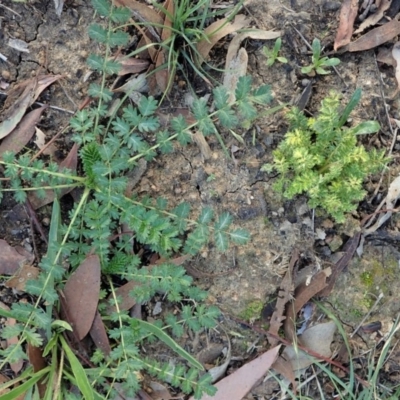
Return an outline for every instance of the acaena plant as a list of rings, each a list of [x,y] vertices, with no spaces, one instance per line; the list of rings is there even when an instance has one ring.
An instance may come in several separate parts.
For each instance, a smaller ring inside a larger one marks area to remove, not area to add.
[[[112,48],[126,44],[129,38],[121,29],[131,16],[129,10],[112,6],[107,0],[93,0],[94,8],[108,19],[90,28],[90,36],[101,44],[102,54],[91,54],[88,60],[89,66],[98,73],[98,82],[90,84],[89,95],[96,100],[91,107],[77,112],[70,123],[74,141],[79,147],[80,174],[64,169],[52,162],[32,158],[29,152],[18,155],[5,153],[0,161],[10,185],[1,188],[1,194],[12,191],[17,202],[24,202],[29,191],[45,197],[47,190],[53,190],[59,196],[62,189],[76,187],[82,188],[82,195],[61,223],[58,199],[54,201],[51,223],[51,239],[47,253],[41,260],[39,278],[27,282],[25,289],[35,300],[33,304],[14,304],[9,312],[0,310],[0,314],[18,320],[17,324],[0,332],[3,338],[18,337],[19,342],[0,352],[0,367],[26,357],[26,345],[44,348],[44,354],[48,359],[48,366],[38,374],[29,368],[22,377],[23,388],[32,390],[40,379],[51,379],[57,376],[58,385],[48,385],[46,399],[68,392],[68,385],[74,385],[85,398],[114,398],[116,382],[127,396],[133,396],[140,387],[139,372],[146,371],[199,398],[205,393],[214,394],[210,376],[204,373],[203,367],[178,346],[172,337],[179,337],[187,330],[197,331],[215,326],[219,310],[202,304],[207,293],[195,287],[183,268],[168,261],[174,254],[194,255],[212,239],[218,250],[225,251],[231,242],[242,246],[249,240],[246,230],[232,228],[233,218],[227,211],[217,217],[209,206],[197,211],[197,218],[192,216],[190,205],[184,201],[171,209],[164,198],[140,198],[135,192],[127,194],[128,175],[142,158],[151,161],[157,156],[173,152],[175,146],[184,146],[192,142],[191,128],[195,128],[206,136],[217,132],[217,125],[230,128],[257,116],[256,104],[267,104],[271,98],[269,86],[252,89],[250,77],[240,77],[235,93],[236,101],[229,103],[227,89],[219,86],[213,90],[214,111],[210,112],[206,99],[196,99],[191,109],[196,122],[189,125],[183,116],[174,117],[167,127],[162,127],[156,114],[158,103],[153,97],[144,97],[134,106],[125,102],[127,96],[121,100],[119,110],[108,111],[114,94],[107,88],[109,77],[118,72],[120,65],[110,58]],[[106,327],[112,350],[107,356],[97,349],[91,356],[91,363],[82,366],[64,338],[64,332],[71,329],[68,322],[56,317],[60,304],[60,290],[69,277],[82,263],[89,253],[96,255],[100,261],[103,278],[102,297],[111,299],[99,304],[98,309]],[[127,311],[120,308],[115,286],[115,282],[138,282],[130,294],[138,304],[148,301],[158,292],[179,305],[180,313],[169,314],[152,324],[131,317]],[[174,366],[143,354],[140,349],[144,344],[158,339],[188,362],[190,368],[183,363]],[[167,259],[164,264],[148,269],[138,254],[132,254],[132,242]],[[127,227],[129,234],[115,235],[120,225]],[[21,389],[11,389],[11,396]]]

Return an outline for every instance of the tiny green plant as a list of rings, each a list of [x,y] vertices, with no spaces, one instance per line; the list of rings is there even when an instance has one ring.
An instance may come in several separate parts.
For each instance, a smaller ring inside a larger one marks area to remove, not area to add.
[[[381,170],[388,161],[383,151],[372,150],[367,152],[364,146],[356,144],[358,135],[373,133],[379,131],[379,124],[375,121],[367,121],[350,128],[344,126],[350,113],[361,98],[361,90],[357,89],[344,111],[340,112],[340,96],[332,92],[328,97],[323,100],[318,116],[314,118],[307,118],[302,112],[295,108],[288,112],[287,116],[290,126],[285,138],[273,153],[273,163],[264,165],[262,169],[269,172],[275,170],[280,174],[274,186],[275,190],[283,194],[284,198],[291,199],[296,195],[304,193],[308,195],[310,208],[321,207],[339,223],[343,223],[345,219],[345,213],[355,210],[358,202],[364,198],[366,193],[363,189],[363,180],[370,174]]]
[[[312,44],[312,64],[304,67],[301,70],[302,73],[312,76],[316,74],[323,75],[329,74],[329,71],[326,70],[325,67],[332,67],[338,65],[341,61],[337,58],[321,57],[321,44],[319,39],[315,38]]]
[[[191,107],[195,122],[189,125],[182,115],[173,118],[167,127],[162,127],[156,112],[159,103],[152,97],[143,97],[135,106],[125,103],[127,96],[121,99],[120,108],[109,112],[113,94],[107,87],[107,78],[118,72],[120,65],[110,58],[111,50],[126,43],[129,38],[121,28],[131,18],[129,9],[113,7],[107,0],[93,0],[93,5],[100,15],[108,17],[102,25],[96,24],[89,29],[91,37],[102,44],[104,55],[90,54],[88,65],[99,74],[99,82],[90,84],[89,93],[95,101],[92,107],[78,111],[69,124],[79,150],[80,174],[63,168],[50,161],[32,158],[28,150],[22,154],[4,153],[0,161],[10,185],[1,188],[0,195],[11,191],[18,202],[25,202],[29,192],[44,198],[50,189],[56,193],[51,221],[49,247],[39,266],[41,270],[38,279],[28,281],[24,290],[35,299],[34,304],[14,304],[9,312],[0,309],[0,315],[15,318],[19,323],[0,332],[2,338],[19,337],[19,342],[0,352],[0,370],[8,363],[26,358],[25,345],[44,348],[45,356],[51,358],[50,365],[37,373],[31,368],[26,370],[23,376],[8,382],[7,388],[23,380],[23,385],[13,388],[9,398],[13,398],[23,389],[32,391],[39,379],[52,382],[57,378],[57,385],[47,385],[46,398],[57,398],[74,385],[86,399],[116,398],[115,383],[128,398],[140,389],[139,372],[145,371],[198,398],[204,393],[215,394],[210,375],[204,374],[203,367],[174,341],[188,330],[196,332],[214,327],[219,313],[216,307],[208,307],[202,304],[208,293],[194,286],[184,268],[170,261],[175,254],[194,255],[212,240],[218,250],[225,251],[231,243],[242,246],[250,239],[246,230],[233,227],[233,218],[227,211],[216,217],[213,208],[203,207],[194,218],[187,202],[169,207],[165,198],[140,198],[137,193],[127,191],[129,173],[134,170],[141,158],[150,161],[160,155],[174,152],[174,146],[184,146],[192,141],[192,127],[206,135],[217,134],[217,127],[233,128],[245,120],[257,117],[256,104],[267,104],[271,100],[270,88],[266,85],[253,90],[250,77],[240,77],[235,92],[235,101],[229,102],[229,94],[223,86],[213,89],[214,110],[210,112],[206,99],[196,99]],[[99,259],[102,276],[101,298],[108,299],[98,305],[98,310],[106,328],[112,351],[107,355],[97,350],[91,354],[91,362],[82,366],[63,336],[71,327],[67,322],[55,318],[61,302],[59,294],[65,283],[85,260],[89,253]],[[181,313],[167,314],[152,325],[132,317],[122,308],[114,283],[137,282],[130,294],[137,304],[147,302],[157,293],[163,293],[169,301],[176,303]],[[156,340],[162,342],[188,363],[172,365],[141,353],[142,345]],[[82,188],[82,195],[62,221],[58,198],[63,188]],[[132,254],[132,242],[166,259],[165,263],[149,268],[137,254]],[[129,234],[118,235],[118,229],[123,223]],[[115,310],[108,313],[109,306]]]
[[[275,61],[278,61],[282,63],[287,63],[288,61],[285,57],[281,56],[279,56],[280,48],[281,50],[282,41],[280,37],[275,41],[274,47],[271,49],[265,46],[263,48],[263,52],[267,59],[266,66],[270,66],[274,65]]]

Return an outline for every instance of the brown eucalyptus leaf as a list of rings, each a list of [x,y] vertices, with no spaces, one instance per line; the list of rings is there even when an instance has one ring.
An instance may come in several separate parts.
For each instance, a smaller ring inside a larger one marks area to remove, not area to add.
[[[97,348],[101,350],[104,355],[109,355],[111,351],[111,348],[106,330],[100,314],[96,309],[96,312],[94,320],[90,330],[90,335]]]
[[[353,25],[358,12],[358,0],[344,0],[341,7],[340,16],[340,20],[339,25],[334,44],[334,50],[337,51],[337,49],[346,45],[350,43],[353,32]]]
[[[161,47],[157,53],[155,64],[156,64],[156,69],[155,76],[158,88],[162,91],[161,92],[165,93],[168,87],[168,83],[171,79],[169,71],[166,62],[167,59],[166,54],[166,49],[162,48]]]
[[[152,380],[149,384],[151,391],[150,395],[152,399],[153,400],[169,400],[175,398],[171,394],[166,386]]]
[[[250,362],[241,367],[214,385],[218,389],[216,394],[214,396],[204,395],[202,396],[202,400],[242,400],[255,384],[268,372],[278,355],[281,346],[279,345],[269,350]],[[193,395],[190,400],[194,399]]]
[[[27,353],[30,363],[33,367],[35,373],[40,371],[46,367],[47,365],[45,358],[43,356],[43,352],[41,348],[35,347],[28,343],[27,346]],[[47,387],[46,380],[44,376],[42,379],[38,381],[37,385],[40,397],[40,398],[44,398]]]
[[[173,22],[169,17],[168,15],[165,15],[162,32],[161,35],[161,41],[163,42],[167,40],[171,37],[172,31],[171,32],[172,22]],[[174,15],[174,1],[172,0],[166,0],[164,4],[164,7],[167,12],[172,16]]]
[[[370,31],[361,37],[357,40],[348,44],[347,50],[350,52],[354,52],[368,50],[376,47],[391,40],[395,37],[400,34],[400,21],[394,20],[389,22]]]
[[[99,257],[96,255],[89,255],[69,278],[63,290],[64,301],[62,303],[64,315],[68,318],[68,321],[72,326],[79,340],[82,340],[88,333],[93,323],[96,313],[99,299],[101,270]]]
[[[40,119],[43,112],[49,106],[45,105],[26,114],[18,124],[12,131],[9,135],[4,138],[0,145],[0,155],[7,151],[11,151],[16,154],[20,152],[31,139],[35,132],[35,128]]]
[[[273,369],[280,374],[290,382],[292,383],[293,389],[292,387],[293,392],[296,392],[297,388],[297,383],[295,375],[292,366],[291,362],[287,360],[285,360],[282,356],[278,357],[274,363],[271,368]]]
[[[120,300],[118,307],[120,311],[128,310],[136,304],[136,300],[128,294],[133,290],[133,288],[139,284],[134,281],[130,281],[116,289],[115,294]],[[111,294],[108,298],[108,306],[106,310],[107,314],[109,315],[114,312],[116,312],[116,307],[109,304],[109,300],[111,300],[115,297]]]

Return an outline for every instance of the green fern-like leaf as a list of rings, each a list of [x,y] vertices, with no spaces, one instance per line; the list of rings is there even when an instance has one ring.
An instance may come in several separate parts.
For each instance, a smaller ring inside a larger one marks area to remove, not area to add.
[[[98,145],[96,143],[92,142],[82,148],[80,152],[81,160],[82,158],[83,167],[85,171],[88,176],[93,177],[93,166],[97,161],[101,161],[101,157]]]

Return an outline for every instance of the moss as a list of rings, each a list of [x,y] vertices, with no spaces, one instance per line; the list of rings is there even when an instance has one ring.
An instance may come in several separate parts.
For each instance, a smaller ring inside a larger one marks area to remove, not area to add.
[[[377,295],[381,292],[385,295],[389,294],[393,282],[396,278],[396,273],[398,269],[398,262],[392,257],[386,257],[383,262],[377,259],[372,259],[365,272],[363,272],[360,276],[361,281],[364,286],[373,293]]]
[[[350,312],[350,314],[356,318],[360,318],[364,316],[365,314],[365,313],[358,309],[351,309]]]
[[[374,284],[374,280],[373,275],[370,271],[364,271],[360,276],[361,281],[363,285],[364,285],[368,288],[369,288]]]
[[[260,316],[262,310],[264,306],[264,303],[260,300],[255,300],[250,302],[249,302],[245,309],[240,313],[240,318],[241,318],[246,321],[253,322],[261,317]]]

